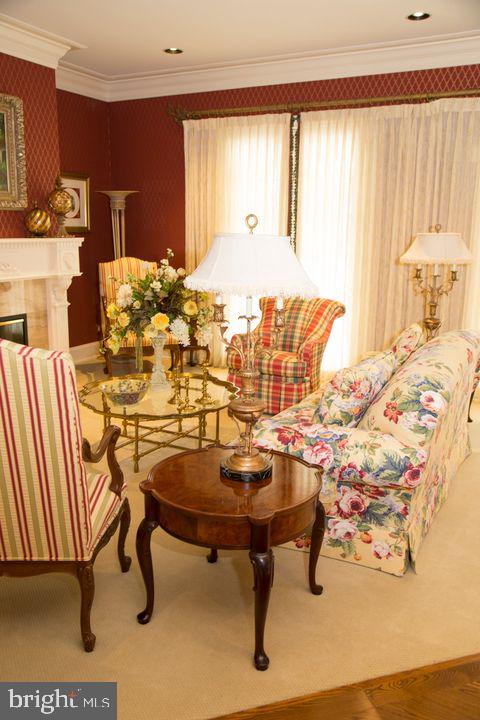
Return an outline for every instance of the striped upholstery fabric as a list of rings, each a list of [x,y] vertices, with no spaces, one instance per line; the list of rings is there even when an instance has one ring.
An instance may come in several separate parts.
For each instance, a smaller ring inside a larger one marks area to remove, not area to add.
[[[126,484],[123,485],[121,497],[109,491],[110,475],[92,472],[87,472],[87,482],[92,531],[92,536],[91,547],[94,548],[117,513],[126,493]]]
[[[260,374],[256,384],[257,395],[266,405],[266,412],[276,414],[319,388],[322,357],[335,319],[342,316],[345,311],[344,305],[336,301],[318,298],[311,300],[304,300],[300,298],[290,298],[285,301],[285,327],[279,339],[278,348],[272,352],[271,356],[262,356],[256,360],[256,368]],[[255,336],[262,338],[262,345],[267,348],[271,348],[274,328],[275,298],[262,298],[259,303],[262,314],[260,322],[254,331]],[[240,359],[236,352],[229,350],[227,354],[228,376],[229,381],[239,385],[240,381],[237,372],[240,367]],[[244,336],[236,334],[231,342],[242,344]]]
[[[0,560],[88,560],[92,555],[94,536],[87,471],[81,457],[82,441],[74,365],[67,353],[34,349],[0,339]],[[95,532],[116,515],[118,504],[112,505],[113,494],[105,483],[97,489]]]
[[[108,336],[108,320],[105,315],[105,309],[110,303],[115,301],[118,285],[116,281],[123,281],[127,282],[127,276],[132,275],[138,278],[143,278],[149,272],[155,272],[157,269],[157,263],[153,261],[145,261],[137,258],[127,257],[123,257],[110,262],[99,263],[99,283],[102,311],[101,315],[102,331],[104,337]],[[121,344],[122,347],[135,347],[136,338],[133,333],[129,333],[124,339]],[[166,345],[174,345],[178,344],[175,338],[169,333],[167,333]],[[147,337],[142,337],[142,345],[146,347],[151,345],[151,340]]]

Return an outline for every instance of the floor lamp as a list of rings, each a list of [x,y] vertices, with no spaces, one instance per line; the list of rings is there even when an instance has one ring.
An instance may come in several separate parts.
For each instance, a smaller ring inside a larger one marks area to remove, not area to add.
[[[425,302],[425,316],[423,322],[427,335],[427,339],[434,338],[442,322],[437,315],[440,296],[449,294],[458,278],[458,266],[469,264],[473,261],[473,256],[463,240],[460,233],[448,232],[441,232],[441,225],[436,225],[427,233],[418,233],[410,247],[400,258],[400,263],[416,265],[414,276],[415,289],[423,295]]]
[[[125,215],[126,197],[130,194],[140,192],[136,190],[121,191],[123,190],[99,190],[99,192],[109,197],[110,201],[114,258],[117,259],[121,257],[125,257],[126,252],[125,247]]]

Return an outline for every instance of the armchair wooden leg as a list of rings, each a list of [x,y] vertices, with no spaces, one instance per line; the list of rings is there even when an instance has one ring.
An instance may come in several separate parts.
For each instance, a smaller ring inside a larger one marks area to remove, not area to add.
[[[96,637],[91,631],[90,620],[91,609],[94,597],[95,586],[94,583],[93,564],[89,562],[85,564],[79,564],[77,570],[77,576],[79,581],[81,592],[81,632],[85,651],[89,652],[93,651],[95,645]]]
[[[120,526],[118,538],[118,556],[122,572],[124,573],[129,570],[131,563],[131,557],[125,554],[125,543],[131,520],[131,513],[128,499],[126,498],[123,502],[120,519]]]

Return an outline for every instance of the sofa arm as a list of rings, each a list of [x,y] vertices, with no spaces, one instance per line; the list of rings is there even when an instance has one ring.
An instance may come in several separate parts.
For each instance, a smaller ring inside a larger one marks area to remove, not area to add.
[[[307,416],[299,422],[298,418],[263,418],[254,429],[254,442],[257,447],[279,450],[300,458],[313,465],[318,465],[324,469],[326,479],[377,486],[398,486],[414,489],[421,481],[421,477],[428,455],[427,451],[421,448],[406,446],[389,434],[336,425],[325,425],[317,423]]]

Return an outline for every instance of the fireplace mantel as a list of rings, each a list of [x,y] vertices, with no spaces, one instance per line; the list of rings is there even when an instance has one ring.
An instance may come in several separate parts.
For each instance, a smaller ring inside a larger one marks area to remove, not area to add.
[[[84,238],[72,237],[64,238],[0,238],[0,284],[6,284],[25,281],[44,279],[46,284],[48,331],[48,344],[50,349],[69,351],[69,347],[67,291],[74,277],[81,275],[79,267],[79,250]]]

